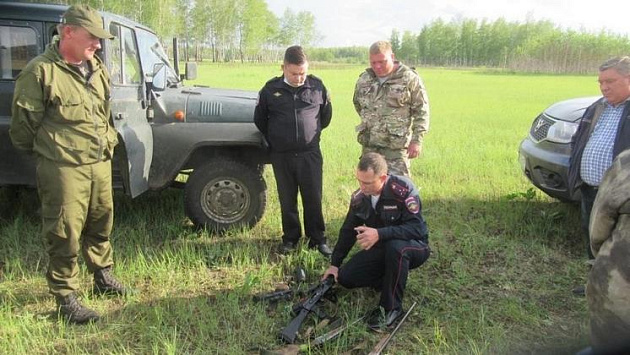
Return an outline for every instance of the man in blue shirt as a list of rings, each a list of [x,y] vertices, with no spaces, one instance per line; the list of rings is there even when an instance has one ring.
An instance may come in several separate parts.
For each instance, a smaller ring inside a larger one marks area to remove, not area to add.
[[[581,202],[581,214],[582,226],[586,237],[589,259],[593,258],[589,243],[589,235],[588,230],[592,206],[604,174],[611,165],[615,157],[624,150],[630,148],[630,119],[630,57],[626,56],[608,60],[600,66],[598,80],[603,97],[587,108],[572,142],[572,152],[569,169],[569,187],[573,190],[580,188],[582,197]]]

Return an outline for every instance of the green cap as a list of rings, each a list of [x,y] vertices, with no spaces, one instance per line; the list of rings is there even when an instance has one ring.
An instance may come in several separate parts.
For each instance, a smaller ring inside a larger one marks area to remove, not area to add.
[[[73,5],[65,12],[62,18],[62,23],[70,25],[80,26],[87,30],[91,34],[99,38],[106,39],[112,39],[115,37],[110,33],[103,29],[103,22],[102,18],[98,12],[88,5]]]

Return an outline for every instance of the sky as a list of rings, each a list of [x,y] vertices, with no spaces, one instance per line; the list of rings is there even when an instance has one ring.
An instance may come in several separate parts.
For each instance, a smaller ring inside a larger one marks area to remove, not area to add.
[[[619,34],[630,35],[630,3],[626,0],[388,0],[267,0],[268,8],[280,18],[288,7],[294,12],[308,11],[315,15],[317,30],[324,38],[315,45],[321,47],[354,46],[367,46],[378,40],[390,38],[393,29],[398,30],[401,35],[405,30],[417,34],[421,31],[422,26],[440,17],[447,22],[463,18],[493,21],[501,17],[509,21],[525,22],[529,19],[534,21],[549,20],[564,29],[584,30],[590,32],[598,32],[603,29]]]

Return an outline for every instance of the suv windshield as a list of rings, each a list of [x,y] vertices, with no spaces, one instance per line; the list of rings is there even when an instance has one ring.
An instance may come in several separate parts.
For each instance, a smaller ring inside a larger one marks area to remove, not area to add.
[[[153,33],[140,29],[136,29],[137,33],[138,45],[142,60],[143,73],[153,73],[154,64],[161,63],[165,65],[167,86],[177,85],[179,83],[179,79],[175,71],[172,67],[164,50],[157,37]]]

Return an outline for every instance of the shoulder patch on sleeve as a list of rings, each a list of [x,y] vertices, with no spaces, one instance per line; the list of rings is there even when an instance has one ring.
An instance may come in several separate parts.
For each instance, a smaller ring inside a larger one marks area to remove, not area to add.
[[[419,200],[417,196],[410,196],[405,200],[405,204],[409,212],[413,214],[417,214],[419,211],[420,207]]]
[[[359,188],[352,194],[351,199],[351,206],[354,207],[360,205],[363,199],[364,195]]]
[[[390,187],[395,196],[399,198],[405,198],[409,191],[409,188],[404,184],[399,181],[393,181],[393,179],[392,178],[390,183]]]

